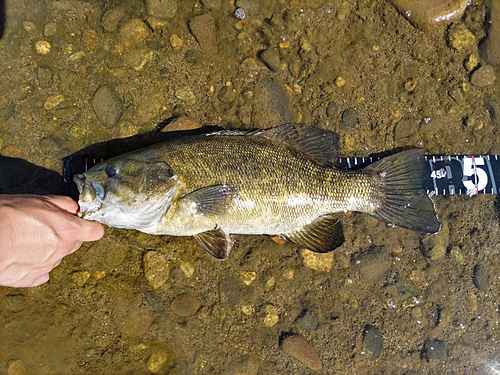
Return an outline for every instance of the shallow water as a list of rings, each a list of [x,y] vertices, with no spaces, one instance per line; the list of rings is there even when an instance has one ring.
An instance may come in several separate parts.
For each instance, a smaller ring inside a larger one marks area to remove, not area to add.
[[[4,193],[53,191],[57,187],[62,158],[92,144],[151,131],[159,122],[179,116],[200,123],[235,129],[271,127],[285,121],[296,121],[337,131],[341,136],[341,154],[362,156],[406,146],[422,146],[433,155],[499,153],[498,112],[500,101],[498,82],[482,87],[473,86],[466,62],[473,56],[479,57],[478,42],[486,35],[487,3],[474,0],[460,21],[476,38],[459,51],[449,45],[453,27],[415,28],[386,1],[234,1],[179,1],[177,11],[160,9],[170,20],[152,19],[147,10],[159,2],[125,1],[24,1],[6,0],[6,25],[0,44],[0,169]],[[104,239],[84,246],[54,270],[49,283],[33,289],[0,288],[0,374],[306,374],[315,372],[283,350],[282,343],[289,334],[299,334],[320,355],[323,374],[395,373],[494,374],[500,367],[498,352],[500,231],[498,227],[499,202],[492,196],[434,197],[443,230],[432,237],[392,227],[362,214],[341,214],[347,241],[321,264],[331,270],[322,273],[305,265],[297,245],[276,243],[266,236],[240,236],[227,262],[213,261],[192,239],[150,236],[133,231],[107,229]],[[96,90],[107,84],[113,90],[97,103],[93,98]],[[148,261],[152,257],[169,265],[163,274]],[[233,14],[238,7],[246,11],[242,21]],[[24,159],[30,165],[6,157]]]

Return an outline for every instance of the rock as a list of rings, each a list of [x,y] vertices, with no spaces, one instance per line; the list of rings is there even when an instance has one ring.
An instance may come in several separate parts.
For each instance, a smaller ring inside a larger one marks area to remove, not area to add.
[[[171,308],[175,315],[186,317],[194,315],[198,310],[201,304],[201,302],[199,298],[193,294],[189,293],[185,293],[179,295],[175,297],[171,304]]]
[[[123,55],[125,63],[136,71],[142,71],[146,65],[154,59],[155,53],[148,48],[144,47],[140,47],[132,50],[127,51],[127,53]]]
[[[122,6],[117,6],[106,11],[103,16],[101,22],[104,29],[109,32],[115,32],[118,28],[119,24],[125,15],[126,13]]]
[[[120,29],[120,35],[123,41],[126,46],[130,46],[134,44],[142,43],[150,34],[150,30],[146,24],[142,20],[138,19],[131,19],[123,25]]]
[[[277,73],[281,72],[284,70],[280,59],[280,55],[278,50],[274,48],[268,48],[261,53],[260,58],[268,68]]]
[[[491,0],[490,3],[489,18],[491,22],[487,31],[487,37],[485,41],[481,46],[480,50],[481,56],[485,61],[496,66],[500,65],[500,2],[496,0]]]
[[[484,87],[492,84],[495,80],[496,79],[495,72],[492,66],[486,65],[481,67],[472,73],[471,78],[470,80],[473,85],[479,87]]]
[[[99,44],[101,40],[100,36],[99,35],[96,30],[90,29],[88,29],[83,31],[82,36],[82,41],[83,45],[87,48],[87,50],[91,52],[95,50]]]
[[[230,375],[258,375],[259,371],[259,364],[258,360],[251,358],[245,357],[237,360],[235,364],[230,366],[232,368],[223,374]]]
[[[192,17],[189,21],[189,27],[191,32],[199,44],[202,50],[209,56],[217,56],[217,45],[215,19],[209,14],[204,14],[198,16]]]
[[[433,260],[438,260],[444,258],[446,254],[449,244],[449,230],[448,225],[446,221],[442,221],[442,226],[440,232],[434,235],[424,237],[422,242],[423,246],[423,255]]]
[[[203,126],[198,122],[182,116],[177,119],[171,123],[162,130],[163,132],[178,131],[192,130],[201,128]]]
[[[221,10],[223,2],[223,0],[201,0],[201,2],[204,8],[205,8],[212,11],[217,11]]]
[[[461,18],[470,0],[390,0],[390,1],[402,15],[406,17],[412,24],[420,28],[426,29],[435,25],[445,25]]]
[[[292,110],[284,84],[281,80],[271,78],[267,78],[260,81],[256,87],[253,105],[253,124],[256,129],[266,129],[287,123],[293,122],[294,119]]]
[[[371,283],[377,282],[383,279],[390,268],[392,263],[390,256],[382,247],[372,246],[370,248],[364,249],[353,255],[353,262],[355,265],[355,269],[357,269],[362,280]]]
[[[17,359],[19,360],[12,360],[8,362],[7,369],[7,375],[27,375],[28,373],[24,364],[21,360]]]
[[[184,87],[177,89],[174,94],[176,98],[180,100],[189,105],[193,105],[196,104],[196,98],[194,94],[190,89],[186,87]]]
[[[268,327],[271,327],[278,323],[279,319],[278,311],[276,307],[270,304],[269,304],[264,307],[264,311],[266,312],[266,315],[264,319],[264,325]]]
[[[384,286],[383,290],[387,293],[393,302],[398,303],[405,301],[412,297],[416,294],[414,289],[412,285],[401,282],[395,282],[395,283]]]
[[[363,331],[363,341],[364,349],[370,357],[371,360],[376,360],[380,355],[382,351],[383,347],[383,343],[382,336],[378,328],[371,325],[366,325]]]
[[[199,50],[189,50],[185,53],[184,57],[187,62],[193,64],[198,64],[202,62],[203,60],[203,53]]]
[[[350,108],[345,111],[344,111],[342,115],[342,119],[340,124],[340,128],[343,130],[349,130],[353,128],[357,125],[358,121],[357,117],[358,115],[357,111],[352,108]]]
[[[156,373],[160,372],[162,370],[166,363],[168,358],[167,354],[163,351],[161,350],[157,350],[152,353],[152,354],[148,360],[147,365],[148,368],[151,372]]]
[[[97,117],[101,123],[110,128],[114,127],[118,122],[122,115],[123,108],[122,103],[120,98],[116,92],[112,87],[108,85],[104,85],[99,88],[95,93],[92,100],[92,106]]]
[[[14,145],[8,145],[1,149],[1,155],[4,156],[12,158],[19,158],[21,155],[22,154],[21,150],[18,146]]]
[[[489,283],[489,277],[488,272],[482,264],[476,264],[473,270],[473,275],[472,277],[474,284],[478,290],[483,291],[487,290]]]
[[[178,50],[182,47],[183,43],[182,39],[176,34],[172,34],[169,39],[170,44],[171,46],[174,50]]]
[[[45,23],[43,33],[45,37],[52,37],[56,35],[58,27],[56,22],[51,22],[46,24]]]
[[[178,4],[177,0],[146,0],[146,8],[149,15],[156,17],[164,18],[169,19],[174,18],[177,13],[178,8]]]
[[[53,95],[48,97],[45,102],[44,104],[44,108],[49,111],[54,109],[61,103],[65,100],[64,96],[61,94],[56,94],[58,95]]]
[[[316,330],[318,326],[318,321],[316,316],[313,310],[306,308],[302,310],[302,311],[297,318],[296,318],[294,323],[297,328],[303,330],[310,330],[308,331]]]
[[[170,276],[169,264],[164,255],[158,252],[154,251],[148,251],[144,256],[143,260],[144,264],[144,269],[145,275],[148,281],[153,288],[156,289],[162,286]]]
[[[302,258],[304,266],[315,270],[319,272],[327,272],[332,269],[333,265],[334,252],[333,251],[325,253],[319,253],[306,249],[301,249],[300,254]]]
[[[448,32],[448,41],[451,47],[458,51],[468,47],[475,43],[475,37],[473,33],[469,31],[463,23],[459,23],[451,26]]]
[[[112,246],[107,249],[105,254],[104,261],[106,265],[107,266],[113,269],[119,266],[125,260],[128,253],[128,250],[126,246]]]
[[[34,47],[37,54],[44,55],[48,54],[51,50],[51,45],[49,42],[45,40],[41,40],[36,42]]]
[[[446,347],[443,341],[435,339],[429,339],[424,342],[423,347],[421,351],[421,356],[428,361],[433,360],[443,360],[446,356]]]
[[[322,362],[318,354],[315,350],[302,336],[296,335],[292,335],[283,339],[281,343],[281,347],[284,352],[297,360],[309,368],[313,370],[318,371],[322,369]]]
[[[90,276],[90,272],[86,271],[75,271],[71,276],[74,283],[81,287],[84,286],[87,282]]]
[[[338,105],[336,102],[332,101],[330,101],[327,106],[326,111],[327,117],[332,118],[336,117],[338,109]]]

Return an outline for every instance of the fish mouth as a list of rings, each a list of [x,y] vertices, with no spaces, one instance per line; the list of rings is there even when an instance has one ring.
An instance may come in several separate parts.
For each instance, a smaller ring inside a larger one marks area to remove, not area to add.
[[[105,196],[104,191],[99,185],[93,182],[91,184],[83,174],[75,175],[73,179],[77,186],[79,193],[79,199],[78,201],[79,209],[76,216],[83,218],[89,218],[92,214],[97,212],[102,207],[103,201]]]

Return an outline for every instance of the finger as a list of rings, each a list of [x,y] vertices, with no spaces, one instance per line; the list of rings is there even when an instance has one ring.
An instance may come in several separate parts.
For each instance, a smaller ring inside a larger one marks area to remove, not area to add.
[[[48,273],[41,275],[28,285],[24,285],[27,287],[35,287],[43,284],[49,281],[50,277],[49,273]]]
[[[79,208],[78,204],[71,197],[63,196],[59,196],[53,195],[51,196],[45,196],[45,199],[62,210],[71,214],[76,214]]]
[[[81,224],[81,228],[78,234],[77,240],[86,242],[89,241],[96,241],[100,239],[104,234],[104,227],[100,223],[93,221],[89,221],[82,219],[77,218]]]

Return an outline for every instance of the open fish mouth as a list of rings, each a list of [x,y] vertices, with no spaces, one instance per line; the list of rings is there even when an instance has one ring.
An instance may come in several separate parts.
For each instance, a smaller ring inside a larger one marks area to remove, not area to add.
[[[74,180],[77,186],[79,193],[79,199],[78,201],[79,209],[77,213],[77,216],[84,218],[98,211],[102,206],[105,195],[104,191],[99,185],[95,183],[89,184],[84,175],[80,174],[74,176]]]

